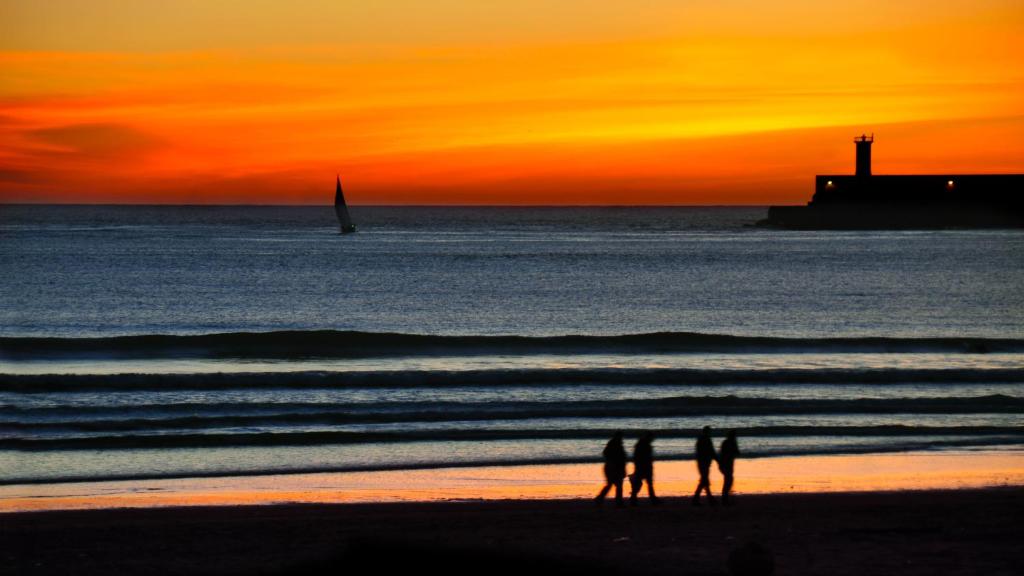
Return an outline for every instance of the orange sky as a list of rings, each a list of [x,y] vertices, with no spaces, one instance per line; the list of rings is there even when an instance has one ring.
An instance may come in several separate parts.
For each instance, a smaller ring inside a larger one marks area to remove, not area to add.
[[[648,0],[632,3],[585,0],[527,0],[486,2],[387,0],[373,2],[233,0],[205,1],[50,0],[41,2],[0,0],[0,202],[209,203],[329,203],[335,173],[340,173],[352,204],[734,204],[803,203],[809,198],[815,173],[851,173],[854,134],[876,133],[874,172],[1024,172],[1024,5],[1018,0],[848,0],[835,7],[817,0]]]

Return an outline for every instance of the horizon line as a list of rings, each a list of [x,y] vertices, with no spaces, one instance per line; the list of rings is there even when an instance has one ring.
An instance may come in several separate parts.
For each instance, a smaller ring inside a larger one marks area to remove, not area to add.
[[[347,204],[351,208],[510,208],[689,208],[765,208],[776,204]],[[0,206],[98,206],[121,207],[313,207],[334,208],[332,204],[221,203],[119,203],[97,202],[92,203],[70,202],[0,202]],[[804,204],[777,204],[784,205],[801,206]]]

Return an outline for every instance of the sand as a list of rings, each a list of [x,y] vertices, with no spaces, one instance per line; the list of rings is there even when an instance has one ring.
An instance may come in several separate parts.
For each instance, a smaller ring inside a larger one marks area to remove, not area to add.
[[[776,574],[1024,574],[1024,487],[976,490],[762,495],[743,495],[733,507],[691,507],[686,499],[665,499],[661,506],[616,507],[610,502],[598,509],[590,500],[509,501],[370,504],[323,504],[62,511],[0,514],[3,571],[14,574],[276,574],[299,573],[362,574],[370,573],[517,574],[727,574],[729,553],[751,541],[771,551]]]
[[[295,503],[384,503],[465,500],[553,500],[590,498],[604,482],[600,464],[569,464],[457,467],[387,471],[310,473],[196,478],[71,482],[0,486],[0,513],[29,511],[141,507],[218,505],[225,506]],[[1007,486],[1024,486],[1024,455],[1017,449],[907,452],[758,458],[742,458],[737,464],[737,492],[743,495],[795,493],[973,489]],[[691,492],[699,480],[693,461],[658,461],[656,468],[658,490],[662,495],[675,496]],[[716,469],[712,474],[713,490],[721,490],[722,477]],[[23,458],[32,458],[36,454],[25,452]]]

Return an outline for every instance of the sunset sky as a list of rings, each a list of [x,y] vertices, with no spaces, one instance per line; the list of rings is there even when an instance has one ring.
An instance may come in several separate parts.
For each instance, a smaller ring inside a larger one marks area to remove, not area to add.
[[[803,203],[810,197],[815,173],[853,173],[853,135],[875,132],[874,173],[1024,172],[1024,4],[1019,0],[780,0],[496,1],[180,0],[0,0],[0,202],[325,204],[333,199],[334,174],[340,174],[352,204],[740,204]]]

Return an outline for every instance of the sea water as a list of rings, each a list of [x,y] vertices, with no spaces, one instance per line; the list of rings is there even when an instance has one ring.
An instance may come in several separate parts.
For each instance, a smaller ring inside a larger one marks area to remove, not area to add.
[[[654,430],[659,459],[689,458],[699,428],[737,429],[745,457],[1024,449],[1024,230],[794,232],[749,227],[766,213],[763,208],[532,208],[352,207],[359,233],[340,237],[330,207],[185,207],[1,206],[0,216],[0,484],[522,464],[595,462],[612,432]],[[223,333],[262,333],[229,342]],[[182,335],[153,344],[145,335]]]

